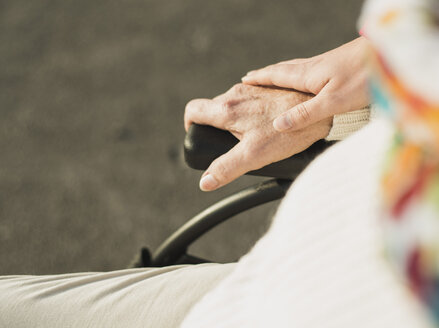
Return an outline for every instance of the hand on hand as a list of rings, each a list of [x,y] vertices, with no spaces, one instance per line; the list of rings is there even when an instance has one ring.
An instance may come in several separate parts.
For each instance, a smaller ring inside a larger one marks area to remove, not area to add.
[[[257,70],[249,72],[242,80],[244,84],[256,85],[275,86],[297,90],[317,95],[305,102],[298,104],[274,120],[273,124],[276,130],[280,131],[301,129],[316,122],[333,115],[363,108],[367,106],[370,102],[367,85],[367,67],[364,62],[368,41],[362,36],[348,43],[330,51],[314,57],[305,59],[296,59],[279,63]]]
[[[309,101],[313,97],[301,92],[252,86],[241,84],[237,84],[224,94],[212,99],[196,99],[189,102],[186,107],[185,114],[185,126],[186,132],[192,123],[208,125],[229,131],[241,141],[228,152],[213,161],[202,177],[199,187],[204,191],[211,191],[223,186],[249,171],[258,169],[272,163],[289,157],[304,150],[316,141],[328,135],[332,122],[332,117],[318,122],[304,129],[281,133],[274,129],[273,122],[275,118],[289,109],[305,101]]]

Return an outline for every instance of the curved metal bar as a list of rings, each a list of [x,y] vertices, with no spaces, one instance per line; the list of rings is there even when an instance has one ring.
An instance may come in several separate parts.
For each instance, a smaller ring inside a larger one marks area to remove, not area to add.
[[[276,200],[281,199],[285,194],[293,180],[279,179],[272,179],[247,188],[232,195],[224,199],[209,207],[191,219],[173,234],[157,249],[152,258],[152,266],[164,266],[174,264],[180,257],[186,253],[188,246],[205,233],[233,216],[251,208]]]

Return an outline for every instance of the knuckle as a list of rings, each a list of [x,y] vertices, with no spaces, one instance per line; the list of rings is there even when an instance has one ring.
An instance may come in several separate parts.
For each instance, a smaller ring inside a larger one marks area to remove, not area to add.
[[[266,149],[264,144],[256,143],[251,143],[246,146],[244,151],[243,152],[242,158],[243,162],[245,162],[248,169],[249,170],[257,169],[261,167],[260,163],[262,159],[266,157]]]
[[[275,74],[279,71],[280,65],[274,64],[276,65],[271,65],[265,68],[262,72],[265,76],[270,76]]]
[[[311,78],[310,79],[311,74],[310,73],[309,68],[306,63],[295,63],[297,64],[292,64],[288,65],[288,73],[290,74],[294,74],[301,77],[305,90],[313,90],[309,85]]]
[[[279,64],[272,65],[268,67],[268,71],[272,73],[282,72],[285,68],[289,66],[288,64],[283,64],[277,63]]]
[[[242,163],[240,165],[245,166],[246,170],[250,170],[255,168],[255,164],[259,161],[258,160],[260,153],[255,147],[249,146],[243,150],[241,158]]]
[[[254,157],[258,155],[260,148],[260,141],[254,138],[250,138],[243,142],[242,155],[243,162],[244,161],[250,161],[255,158]]]
[[[240,94],[244,92],[246,88],[246,86],[245,85],[241,83],[236,83],[238,84],[233,85],[231,89],[230,89],[233,93]]]
[[[240,148],[239,156],[236,156],[236,161],[239,161],[239,163],[233,163],[236,165],[240,165],[238,166],[249,168],[253,168],[252,164],[256,162],[257,161],[260,154],[260,150],[261,146],[259,141],[254,138],[248,138],[245,140],[241,141],[242,145],[241,150]]]
[[[239,164],[242,165],[242,163],[246,163],[251,162],[251,161],[255,154],[254,147],[249,143],[247,143],[243,148],[240,155],[241,159],[241,163]]]
[[[225,181],[227,181],[229,174],[229,170],[227,165],[221,160],[215,160],[212,164],[214,175],[219,182],[222,183]]]
[[[310,119],[310,114],[306,104],[304,103],[302,103],[298,105],[297,104],[295,112],[289,115],[292,122],[296,121],[300,123],[303,122],[308,122]]]
[[[222,111],[225,118],[232,119],[235,117],[236,113],[236,111],[235,102],[231,100],[226,100],[221,103],[221,105]]]
[[[274,74],[279,73],[277,74],[281,73],[283,74],[288,72],[293,66],[293,65],[285,63],[281,64],[278,64],[270,66],[270,68],[269,72],[273,73]]]

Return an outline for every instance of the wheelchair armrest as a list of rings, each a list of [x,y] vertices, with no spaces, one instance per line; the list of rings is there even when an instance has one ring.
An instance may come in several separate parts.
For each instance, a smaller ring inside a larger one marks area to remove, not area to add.
[[[207,169],[211,162],[215,159],[228,151],[240,141],[227,131],[204,125],[192,124],[186,136],[184,143],[184,154],[185,160],[189,167],[199,170],[203,170]],[[273,163],[255,171],[248,172],[249,175],[263,176],[286,179],[293,179],[318,155],[334,143],[323,140],[319,140],[307,149],[302,152],[281,161]]]

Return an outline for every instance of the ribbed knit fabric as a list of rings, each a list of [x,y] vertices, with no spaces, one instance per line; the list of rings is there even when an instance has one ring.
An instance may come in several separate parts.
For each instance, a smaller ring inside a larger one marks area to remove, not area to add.
[[[382,232],[379,219],[380,215],[378,189],[381,164],[394,128],[379,118],[348,139],[337,144],[315,160],[295,182],[282,203],[267,234],[238,263],[234,271],[194,307],[183,323],[183,328],[206,327],[289,327],[312,328],[416,328],[433,327],[425,311],[384,257]]]
[[[328,141],[336,141],[343,140],[352,134],[359,130],[369,122],[371,114],[370,106],[362,109],[349,112],[341,114],[338,114],[333,117],[333,124],[331,129],[328,135],[325,139]]]

